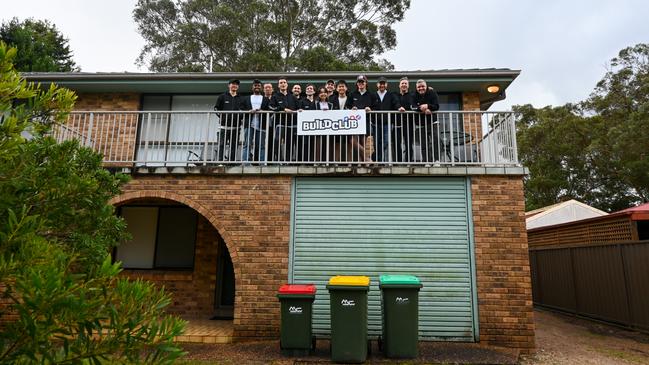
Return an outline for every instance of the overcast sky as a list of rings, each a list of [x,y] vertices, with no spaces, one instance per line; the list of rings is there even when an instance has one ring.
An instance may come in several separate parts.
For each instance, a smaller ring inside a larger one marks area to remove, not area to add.
[[[605,73],[607,62],[626,46],[649,42],[649,0],[574,0],[570,1],[548,0],[544,1],[522,0],[471,0],[447,1],[413,0],[411,7],[407,12],[404,21],[395,25],[398,43],[396,49],[383,55],[400,70],[420,70],[470,68],[508,68],[522,70],[521,74],[507,90],[507,100],[495,103],[491,110],[508,110],[511,105],[529,103],[537,107],[575,102],[585,99]],[[1,21],[16,17],[22,20],[28,17],[50,20],[69,39],[75,62],[86,72],[146,72],[147,68],[137,68],[135,60],[144,44],[131,17],[136,0],[23,0],[3,2]]]

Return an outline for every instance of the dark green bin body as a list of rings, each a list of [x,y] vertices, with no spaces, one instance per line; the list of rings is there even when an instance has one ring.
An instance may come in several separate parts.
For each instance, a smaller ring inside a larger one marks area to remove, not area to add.
[[[327,285],[330,294],[331,324],[331,357],[333,362],[352,363],[361,363],[365,362],[368,352],[368,337],[367,333],[368,319],[368,300],[367,296],[369,288],[368,286],[351,286]]]
[[[384,355],[389,358],[416,358],[418,355],[418,309],[419,305],[418,296],[422,284],[387,284],[381,283],[382,315],[382,347]]]
[[[280,338],[280,348],[284,354],[292,356],[308,355],[312,349],[312,307],[315,295],[301,294],[279,294],[276,296],[280,299],[281,311]]]

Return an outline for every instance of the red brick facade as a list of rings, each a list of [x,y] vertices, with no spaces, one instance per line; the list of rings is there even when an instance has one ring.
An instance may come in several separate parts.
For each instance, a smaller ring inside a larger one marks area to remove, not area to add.
[[[137,177],[126,186],[124,194],[113,201],[117,205],[149,198],[164,198],[188,205],[204,216],[199,222],[195,268],[193,272],[138,271],[129,273],[163,284],[180,299],[175,299],[170,311],[187,316],[209,316],[213,307],[216,264],[217,232],[222,236],[230,252],[235,270],[236,288],[234,322],[236,338],[275,337],[278,333],[278,305],[275,295],[278,286],[286,281],[288,270],[291,177],[279,176],[260,177],[196,176],[166,176]],[[527,251],[522,180],[520,176],[475,176],[471,178],[480,337],[480,343],[519,349],[525,353],[534,349],[534,332],[530,274]]]
[[[480,332],[480,342],[485,344],[519,349],[523,352],[531,352],[534,348],[534,324],[530,273],[524,210],[523,182],[521,176],[473,176],[471,180],[477,286],[478,298],[478,312]]]

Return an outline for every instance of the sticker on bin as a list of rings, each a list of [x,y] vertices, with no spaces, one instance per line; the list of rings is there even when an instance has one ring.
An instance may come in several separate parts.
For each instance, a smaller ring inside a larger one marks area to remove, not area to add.
[[[303,312],[303,308],[301,307],[300,307],[293,306],[289,307],[289,313],[292,314],[302,314]]]
[[[370,282],[370,278],[366,276],[335,276],[330,278],[329,285],[348,286],[369,286]]]
[[[279,288],[278,293],[281,294],[306,295],[314,295],[316,292],[316,286],[313,284],[284,284]]]
[[[344,299],[341,300],[341,305],[344,306],[355,306],[356,304],[354,300]]]
[[[397,296],[395,300],[396,304],[408,304],[409,302],[409,298],[405,297],[401,297]]]

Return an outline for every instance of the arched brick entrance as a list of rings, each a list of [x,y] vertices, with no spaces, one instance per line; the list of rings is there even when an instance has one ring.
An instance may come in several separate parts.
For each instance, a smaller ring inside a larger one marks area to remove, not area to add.
[[[144,199],[167,199],[185,205],[197,211],[215,228],[224,240],[232,260],[235,276],[234,339],[276,338],[279,332],[279,304],[276,297],[277,288],[288,280],[291,197],[291,178],[286,176],[256,176],[154,175],[136,175],[123,187],[124,193],[112,199],[110,203],[118,206]]]

